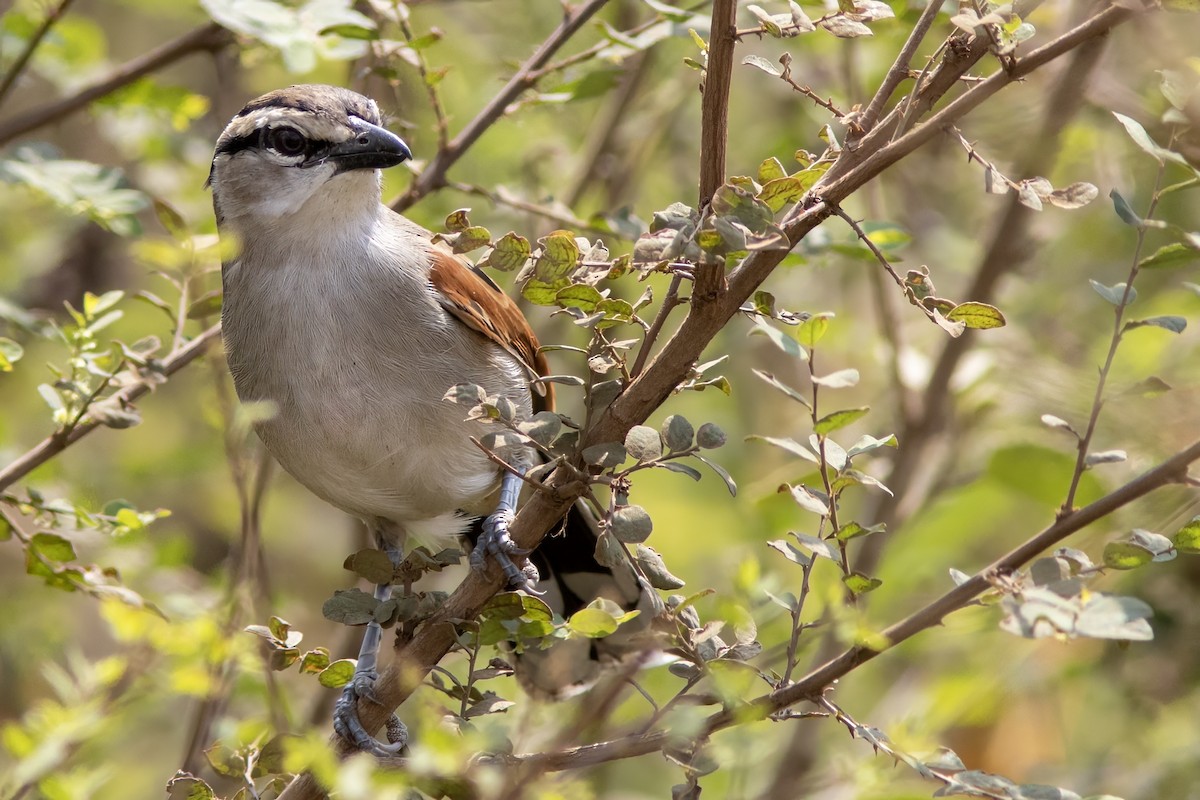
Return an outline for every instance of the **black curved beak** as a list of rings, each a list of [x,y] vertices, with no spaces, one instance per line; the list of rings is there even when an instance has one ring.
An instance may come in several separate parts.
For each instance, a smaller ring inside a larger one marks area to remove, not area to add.
[[[352,138],[331,147],[325,155],[326,159],[335,163],[339,172],[362,169],[380,169],[392,167],[412,158],[412,154],[405,142],[397,135],[386,129],[352,116],[350,122],[355,134]]]

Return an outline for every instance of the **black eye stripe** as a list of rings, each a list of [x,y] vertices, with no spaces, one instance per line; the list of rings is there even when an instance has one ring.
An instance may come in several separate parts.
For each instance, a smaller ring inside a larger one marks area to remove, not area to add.
[[[264,127],[238,137],[231,138],[221,143],[215,151],[215,155],[225,154],[231,156],[242,151],[252,149],[269,149],[285,157],[293,157],[300,155],[310,158],[318,152],[328,147],[329,143],[310,139],[289,126],[282,127]],[[287,152],[272,144],[270,140],[273,133],[277,133],[284,129],[294,131],[303,141],[305,145],[303,149],[295,152]]]

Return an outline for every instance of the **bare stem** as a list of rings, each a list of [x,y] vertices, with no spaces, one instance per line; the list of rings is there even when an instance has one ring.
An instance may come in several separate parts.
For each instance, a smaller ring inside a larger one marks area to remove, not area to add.
[[[407,191],[391,205],[394,210],[402,212],[432,191],[446,185],[446,173],[478,139],[484,132],[505,115],[509,105],[536,82],[539,71],[560,48],[596,13],[606,4],[609,0],[589,0],[584,5],[568,13],[559,26],[509,80],[506,84],[461,132],[440,149]]]
[[[706,206],[725,179],[729,97],[736,39],[736,0],[716,0],[713,4],[710,39],[703,85],[698,207]]]
[[[25,47],[15,61],[0,83],[0,106],[4,102],[17,80],[25,69],[39,46],[54,24],[58,21],[71,5],[74,0],[60,0],[59,4],[49,11],[37,29],[26,43]]]
[[[1105,361],[1100,370],[1086,431],[1077,443],[1077,457],[1068,493],[1059,513],[1069,512],[1073,507],[1076,494],[1083,474],[1087,467],[1087,456],[1104,403],[1104,390],[1123,335],[1124,327],[1124,313],[1132,299],[1133,285],[1139,273],[1139,264],[1147,230],[1147,225],[1139,225],[1129,273],[1119,302],[1114,308],[1113,330]],[[1152,219],[1161,198],[1160,194],[1166,170],[1166,161],[1160,161],[1154,187],[1145,218]]]

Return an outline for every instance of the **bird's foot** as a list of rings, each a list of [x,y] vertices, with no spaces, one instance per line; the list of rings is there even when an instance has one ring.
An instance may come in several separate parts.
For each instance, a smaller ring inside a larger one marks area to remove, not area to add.
[[[524,558],[531,551],[518,547],[507,532],[516,515],[511,511],[502,508],[487,518],[483,524],[483,530],[470,556],[469,561],[472,568],[481,571],[485,569],[487,556],[491,555],[500,565],[506,577],[510,588],[530,590],[541,578],[535,566],[530,562],[526,561],[523,567],[518,567],[512,558]]]
[[[334,729],[341,737],[352,744],[359,750],[380,758],[392,757],[402,753],[408,744],[408,731],[397,715],[392,713],[385,725],[388,741],[387,745],[378,740],[365,729],[358,715],[358,700],[363,698],[378,704],[375,688],[375,682],[378,676],[374,669],[357,671],[350,683],[346,685],[335,705],[333,720]]]

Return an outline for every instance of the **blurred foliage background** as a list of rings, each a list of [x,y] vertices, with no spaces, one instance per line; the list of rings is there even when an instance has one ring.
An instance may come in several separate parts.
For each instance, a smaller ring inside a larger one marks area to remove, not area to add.
[[[1126,281],[1137,238],[1104,198],[1115,188],[1142,214],[1160,169],[1110,113],[1136,118],[1159,143],[1173,142],[1166,183],[1187,179],[1200,156],[1200,21],[1194,13],[1140,14],[1095,47],[1094,61],[1068,90],[1073,110],[1053,137],[1044,133],[1068,65],[1056,62],[989,101],[959,126],[983,156],[1017,181],[1041,173],[1056,186],[1089,180],[1103,198],[1077,210],[1019,211],[1016,226],[997,234],[1012,197],[984,192],[984,171],[951,135],[936,139],[856,194],[846,211],[896,233],[889,255],[902,270],[928,265],[941,295],[967,300],[989,251],[1004,253],[992,301],[1008,318],[1004,329],[972,333],[929,426],[918,426],[929,380],[949,337],[906,303],[843,222],[825,222],[768,281],[779,307],[836,314],[817,355],[822,373],[856,367],[863,379],[837,395],[838,405],[872,407],[849,435],[899,435],[899,455],[886,449],[863,468],[903,491],[849,493],[845,507],[858,518],[890,521],[888,532],[870,538],[879,587],[862,601],[860,626],[879,629],[951,588],[950,567],[971,573],[1053,521],[1075,466],[1071,439],[1038,421],[1049,413],[1083,429],[1112,332],[1112,306],[1088,286]],[[56,429],[38,384],[52,383],[71,355],[46,322],[70,323],[63,306],[119,289],[121,316],[96,333],[101,342],[192,336],[216,320],[217,250],[206,179],[214,138],[248,98],[292,82],[332,82],[374,95],[420,161],[437,151],[437,121],[416,63],[425,64],[453,134],[469,121],[562,18],[559,4],[545,0],[409,2],[415,49],[321,31],[370,20],[371,4],[116,0],[16,0],[0,18],[0,75],[8,74],[50,10],[67,5],[0,104],[0,331],[24,352],[0,377],[0,461],[7,465]],[[257,459],[216,348],[139,402],[140,425],[90,435],[9,489],[0,502],[18,527],[34,533],[26,486],[50,502],[113,517],[94,526],[58,520],[80,563],[116,569],[120,585],[163,612],[47,585],[16,536],[0,543],[0,797],[155,797],[185,763],[221,785],[196,752],[287,730],[322,741],[334,695],[308,675],[270,672],[245,626],[278,615],[335,655],[353,654],[356,634],[321,618],[322,600],[353,581],[340,563],[363,544],[358,526],[277,473],[263,501],[260,559],[240,546],[248,480]],[[1099,577],[1095,589],[1140,597],[1154,607],[1152,643],[1018,638],[999,630],[996,606],[972,607],[855,672],[836,689],[837,704],[911,753],[950,746],[971,769],[1124,798],[1200,798],[1200,562],[1190,557]],[[660,4],[614,0],[559,55],[594,54],[544,77],[449,170],[450,186],[425,196],[407,214],[435,231],[452,210],[470,206],[472,222],[534,238],[567,226],[625,253],[655,211],[679,200],[694,206],[700,129],[696,34],[709,38],[706,5],[659,17]],[[732,499],[711,472],[697,484],[661,470],[639,474],[632,497],[655,517],[654,546],[692,591],[716,589],[697,604],[705,620],[752,610],[767,650],[786,640],[790,622],[763,592],[796,591],[799,571],[765,544],[814,524],[777,486],[798,481],[812,468],[746,435],[809,437],[811,421],[751,373],[763,369],[800,386],[808,373],[737,318],[708,349],[731,386],[677,395],[650,424],[673,412],[722,425],[731,442],[715,455],[740,486]],[[768,157],[790,165],[798,148],[820,153],[827,112],[742,57],[791,55],[792,77],[844,111],[868,100],[922,9],[897,0],[867,38],[746,36],[739,44],[731,91],[728,174],[753,176]],[[827,720],[807,719],[742,726],[715,736],[709,752],[722,767],[700,783],[714,797],[910,798],[936,788]],[[1194,325],[1177,336],[1150,326],[1123,339],[1094,448],[1126,450],[1128,459],[1086,472],[1077,503],[1093,500],[1194,440],[1200,428],[1200,364]],[[537,783],[540,796],[667,797],[680,769],[654,755]],[[1098,523],[1068,542],[1099,561],[1105,543],[1139,528],[1171,535],[1200,511],[1196,490],[1173,486]],[[12,125],[217,19],[237,35],[209,28],[190,52],[51,121],[14,134]],[[1136,315],[1200,315],[1195,249],[1138,276]],[[537,750],[554,715],[586,713],[586,697],[561,708],[528,703],[479,723],[524,751]],[[1155,215],[1177,228],[1149,230],[1145,255],[1200,227],[1195,191],[1167,195]],[[1062,31],[1093,5],[1053,0],[1028,13],[1036,46]],[[815,569],[807,614],[837,616],[844,591],[834,569]],[[582,345],[586,335],[562,315],[526,308],[542,341]],[[437,727],[435,695],[402,712],[419,731]],[[819,628],[802,637],[802,666],[832,653]],[[178,285],[162,275],[186,275],[193,318],[177,331]],[[641,677],[655,696],[669,696],[679,682],[659,667]],[[617,723],[645,717],[646,703],[634,695],[613,714]],[[397,169],[385,174],[385,200],[405,191],[412,177]],[[946,10],[915,65],[952,30]],[[1178,76],[1186,97],[1174,105],[1161,89],[1165,76]],[[344,774],[342,797],[376,796]],[[583,370],[569,354],[554,354],[556,372]],[[615,289],[635,299],[644,287],[629,277]],[[1170,391],[1136,390],[1151,375],[1170,385]],[[661,297],[666,277],[645,279]],[[135,294],[161,297],[169,313]],[[461,572],[435,578],[452,589]],[[890,458],[906,470],[888,478]],[[739,26],[758,24],[743,8]]]

